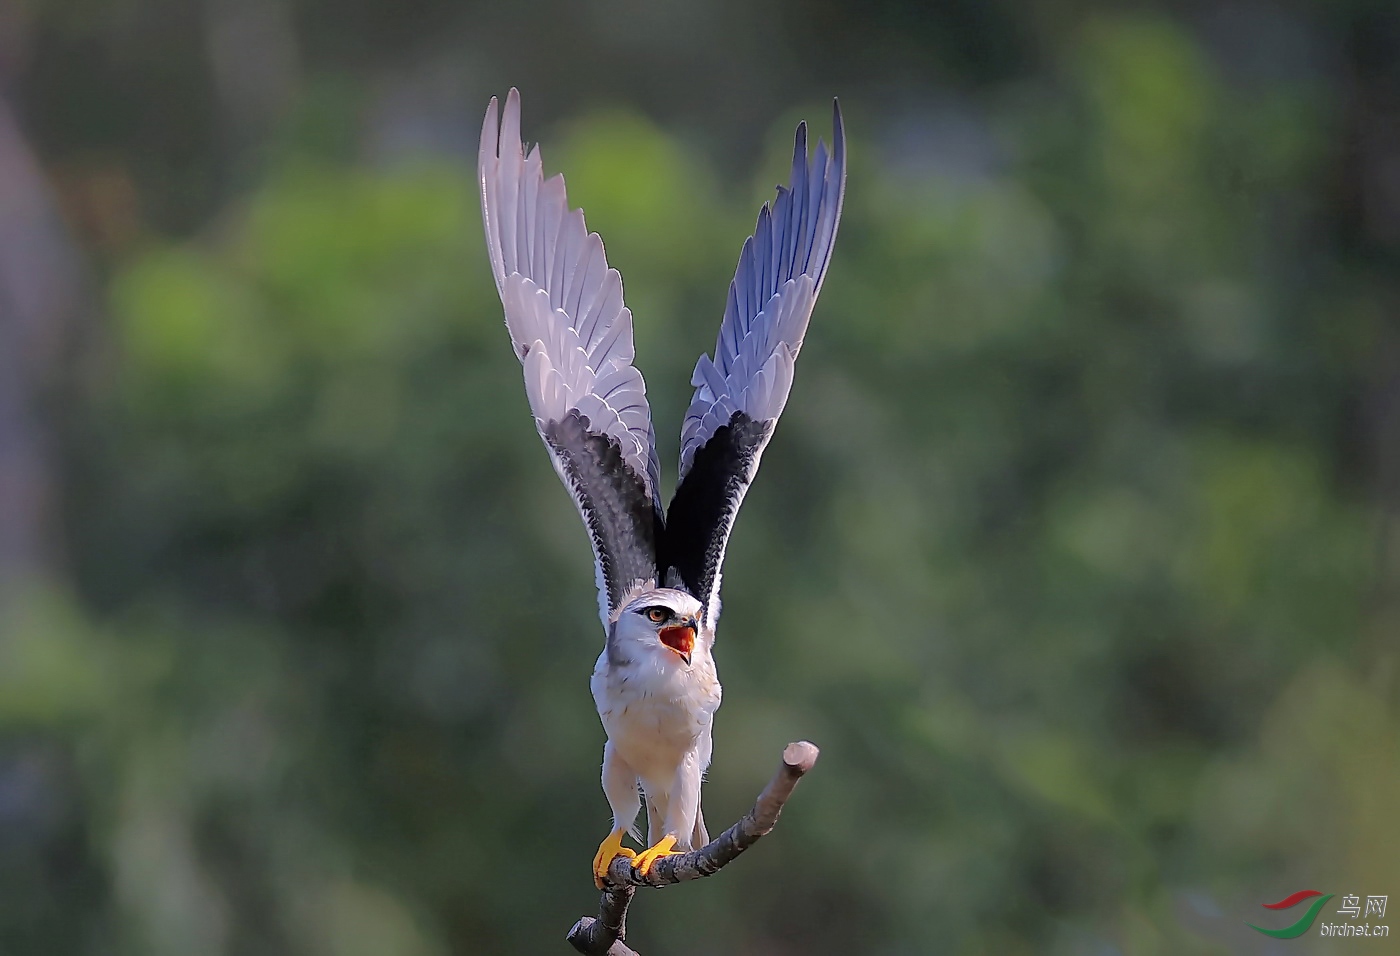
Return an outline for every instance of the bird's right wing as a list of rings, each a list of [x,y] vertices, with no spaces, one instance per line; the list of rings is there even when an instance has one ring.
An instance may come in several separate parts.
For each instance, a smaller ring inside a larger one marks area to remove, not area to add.
[[[680,482],[668,510],[660,564],[665,575],[675,572],[688,590],[701,601],[711,628],[718,615],[721,566],[732,524],[789,395],[797,356],[830,259],[841,212],[845,181],[844,131],[839,105],[834,103],[832,152],[819,140],[809,161],[805,122],[797,129],[789,188],[780,186],[773,204],[762,207],[754,234],[744,243],[729,295],[713,359],[702,354],[691,378],[696,389],[681,432]]]
[[[520,137],[519,91],[511,89],[498,127],[496,98],[492,98],[484,120],[479,153],[479,180],[488,252],[516,356],[522,361],[528,402],[557,471],[571,493],[591,536],[603,627],[636,582],[656,578],[656,543],[662,521],[657,497],[659,467],[643,378],[635,366],[631,314],[623,303],[620,273],[608,267],[599,235],[587,231],[581,210],[569,210],[562,175],[544,179],[538,145],[526,156]]]

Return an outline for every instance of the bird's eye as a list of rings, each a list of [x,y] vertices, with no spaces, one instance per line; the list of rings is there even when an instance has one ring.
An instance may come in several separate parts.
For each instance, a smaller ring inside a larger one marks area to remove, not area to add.
[[[663,623],[670,617],[670,613],[668,609],[661,607],[652,607],[646,610],[647,618],[654,623]]]

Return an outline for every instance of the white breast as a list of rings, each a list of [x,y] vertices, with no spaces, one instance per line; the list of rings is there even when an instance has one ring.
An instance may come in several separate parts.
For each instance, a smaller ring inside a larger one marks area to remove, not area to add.
[[[669,666],[669,662],[635,661],[610,668],[605,652],[599,659],[591,683],[597,709],[611,743],[642,780],[647,789],[667,790],[683,758],[694,750],[708,728],[720,700],[720,688],[709,653],[697,654],[691,667]]]

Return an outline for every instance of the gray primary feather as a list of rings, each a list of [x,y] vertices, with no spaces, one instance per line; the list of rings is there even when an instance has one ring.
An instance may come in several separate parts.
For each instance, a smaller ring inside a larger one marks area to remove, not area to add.
[[[491,100],[483,125],[479,157],[479,178],[487,247],[513,345],[523,367],[528,401],[559,475],[573,495],[593,540],[603,625],[636,579],[655,578],[655,541],[661,522],[657,497],[659,471],[643,377],[632,364],[634,351],[630,311],[623,304],[621,276],[607,265],[600,237],[587,231],[581,210],[569,210],[562,176],[544,179],[538,146],[526,156],[520,138],[520,95],[511,89],[498,128],[496,99]]]
[[[784,407],[792,384],[794,364],[827,269],[841,213],[845,180],[844,130],[839,105],[833,105],[834,141],[831,155],[819,140],[809,168],[805,122],[799,126],[794,147],[790,187],[779,186],[775,200],[761,209],[754,234],[745,241],[730,289],[713,359],[703,354],[697,363],[690,384],[697,386],[682,429],[681,480],[689,473],[696,452],[739,410],[755,421],[775,421]]]
[[[809,165],[805,122],[797,130],[789,188],[779,186],[775,201],[761,209],[754,234],[744,243],[729,295],[713,358],[702,354],[691,378],[696,390],[683,423],[679,484],[667,514],[667,532],[659,565],[665,573],[673,567],[690,592],[702,602],[711,629],[717,621],[722,562],[733,522],[791,390],[796,359],[830,259],[843,202],[845,179],[844,129],[838,103],[833,106],[833,152],[819,140]]]

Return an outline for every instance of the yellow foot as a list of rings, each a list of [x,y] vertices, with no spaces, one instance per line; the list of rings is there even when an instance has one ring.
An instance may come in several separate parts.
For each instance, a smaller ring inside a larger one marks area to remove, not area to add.
[[[633,868],[645,877],[654,863],[663,857],[673,855],[682,855],[681,851],[672,850],[676,843],[676,837],[668,835],[660,840],[656,844],[635,857]]]
[[[631,859],[636,858],[636,853],[630,849],[623,846],[621,841],[625,831],[621,830],[614,830],[601,844],[595,856],[593,863],[593,870],[596,884],[599,889],[603,888],[608,869],[613,859],[619,855]]]

